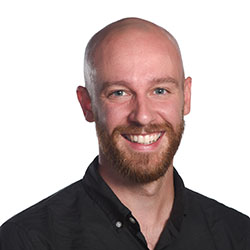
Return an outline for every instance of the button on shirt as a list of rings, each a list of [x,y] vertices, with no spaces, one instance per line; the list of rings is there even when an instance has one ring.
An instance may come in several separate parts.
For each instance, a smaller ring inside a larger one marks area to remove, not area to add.
[[[140,230],[140,226],[130,210],[122,204],[118,198],[100,176],[98,170],[98,158],[96,158],[88,168],[83,179],[67,187],[12,218],[2,225],[0,232],[0,250],[19,250],[23,249],[56,250],[121,250],[148,249],[145,238]],[[175,250],[250,250],[250,221],[248,217],[213,200],[185,188],[181,178],[175,169],[174,174],[175,195],[173,207],[170,216],[161,234],[155,249],[160,250],[168,249]]]

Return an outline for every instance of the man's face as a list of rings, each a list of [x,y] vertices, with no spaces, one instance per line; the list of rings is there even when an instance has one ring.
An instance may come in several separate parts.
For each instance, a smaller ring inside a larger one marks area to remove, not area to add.
[[[109,163],[124,176],[137,183],[146,183],[156,180],[164,175],[172,161],[179,144],[184,127],[183,115],[189,113],[190,91],[191,79],[183,80],[183,75],[180,56],[175,45],[164,36],[133,30],[129,32],[110,35],[98,48],[94,57],[96,71],[94,92],[95,97],[92,103],[100,149],[100,159]]]

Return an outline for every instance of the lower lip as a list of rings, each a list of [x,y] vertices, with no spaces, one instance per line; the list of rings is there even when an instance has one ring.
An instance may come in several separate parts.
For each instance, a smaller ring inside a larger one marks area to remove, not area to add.
[[[128,140],[123,137],[124,140],[128,143],[129,147],[136,151],[144,151],[144,152],[148,151],[152,151],[156,150],[160,143],[162,139],[164,134],[165,134],[163,131],[159,139],[155,142],[151,144],[141,144],[133,142],[132,142]]]

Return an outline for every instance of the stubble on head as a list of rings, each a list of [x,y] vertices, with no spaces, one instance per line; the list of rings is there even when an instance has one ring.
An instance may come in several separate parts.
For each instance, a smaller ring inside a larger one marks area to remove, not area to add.
[[[165,38],[168,39],[171,44],[175,47],[178,57],[180,61],[181,69],[182,80],[184,80],[185,76],[182,59],[180,49],[178,44],[174,36],[169,32],[165,29],[149,21],[138,18],[124,18],[108,25],[98,32],[92,37],[88,43],[85,51],[84,62],[84,76],[87,89],[93,100],[95,99],[94,88],[94,82],[96,82],[98,77],[95,60],[95,55],[98,49],[105,39],[109,36],[115,33],[120,32],[124,32],[128,29],[136,29],[143,32],[162,33]]]

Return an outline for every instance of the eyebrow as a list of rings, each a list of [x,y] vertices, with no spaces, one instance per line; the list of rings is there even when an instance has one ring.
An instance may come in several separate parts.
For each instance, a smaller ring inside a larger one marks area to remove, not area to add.
[[[158,84],[163,83],[171,83],[177,86],[179,85],[179,83],[175,78],[169,77],[165,77],[161,78],[155,78],[152,80],[150,81],[153,83],[160,83]]]
[[[101,92],[103,92],[103,91],[111,86],[117,85],[120,86],[126,86],[129,84],[125,81],[115,81],[111,82],[108,81],[104,82],[102,84]]]

